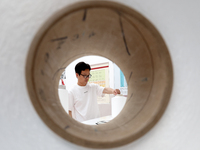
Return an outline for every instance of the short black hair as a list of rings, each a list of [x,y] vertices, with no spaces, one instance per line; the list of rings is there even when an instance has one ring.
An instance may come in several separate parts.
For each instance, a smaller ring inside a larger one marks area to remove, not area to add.
[[[91,69],[90,65],[85,63],[86,62],[79,62],[75,67],[75,72],[79,74],[80,76],[81,72],[82,71],[83,71],[87,69],[91,70]]]

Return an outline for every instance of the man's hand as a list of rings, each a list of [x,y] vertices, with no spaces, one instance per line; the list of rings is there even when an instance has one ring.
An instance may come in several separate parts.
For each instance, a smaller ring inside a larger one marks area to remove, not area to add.
[[[120,90],[119,89],[115,89],[114,91],[114,95],[120,94]]]
[[[103,93],[106,94],[114,94],[115,95],[120,94],[120,90],[119,89],[105,88],[104,87]]]
[[[69,110],[69,116],[72,117],[72,111]]]

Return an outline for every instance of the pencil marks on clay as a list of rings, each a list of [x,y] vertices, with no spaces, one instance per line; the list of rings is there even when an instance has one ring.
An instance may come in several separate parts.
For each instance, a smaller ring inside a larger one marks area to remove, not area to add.
[[[119,21],[121,29],[121,31],[124,43],[127,53],[129,56],[131,55],[129,51],[128,45],[127,44],[125,35],[123,25],[121,18],[121,14],[119,13],[118,12],[119,16]]]
[[[85,9],[84,12],[83,19],[81,20],[85,21],[86,19],[87,13],[87,9]]]
[[[39,89],[39,93],[40,97],[43,101],[46,101],[46,97],[44,92],[43,89]]]

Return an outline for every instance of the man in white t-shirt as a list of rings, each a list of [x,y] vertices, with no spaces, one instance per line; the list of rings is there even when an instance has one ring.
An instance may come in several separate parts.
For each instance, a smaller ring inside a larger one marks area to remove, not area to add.
[[[104,94],[115,94],[113,95],[120,94],[120,93],[119,89],[105,88],[93,83],[92,84],[88,83],[89,78],[91,77],[90,72],[91,69],[89,64],[87,64],[83,62],[79,62],[75,67],[76,76],[78,80],[77,85],[75,86],[70,90],[69,91],[69,99],[68,97],[69,103],[69,115],[76,120],[80,122],[100,117],[99,109],[98,107],[97,100],[97,96],[104,96]]]

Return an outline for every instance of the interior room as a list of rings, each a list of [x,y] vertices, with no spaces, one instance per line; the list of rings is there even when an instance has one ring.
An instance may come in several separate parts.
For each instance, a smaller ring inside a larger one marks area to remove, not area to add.
[[[96,125],[96,123],[101,122],[107,122],[111,120],[117,116],[121,111],[125,105],[128,93],[128,89],[127,84],[125,77],[119,67],[113,62],[103,57],[97,56],[86,56],[77,59],[68,65],[62,74],[60,79],[59,82],[59,87],[58,92],[60,100],[61,103],[67,114],[68,112],[68,90],[77,84],[77,79],[75,73],[75,66],[78,62],[82,62],[82,61],[88,64],[90,64],[92,77],[90,78],[89,83],[94,83],[99,85],[103,87],[109,87],[115,89],[119,89],[121,93],[115,96],[114,94],[111,95],[107,95],[103,98],[99,97],[97,101],[98,101],[99,108],[100,114],[100,118],[96,118],[91,120],[88,120],[81,123],[84,123],[90,125]]]

